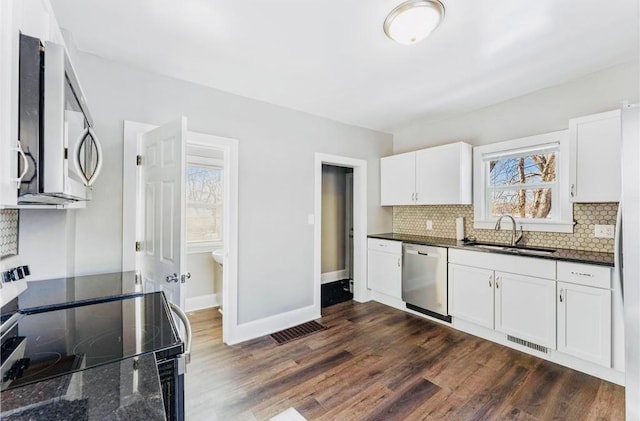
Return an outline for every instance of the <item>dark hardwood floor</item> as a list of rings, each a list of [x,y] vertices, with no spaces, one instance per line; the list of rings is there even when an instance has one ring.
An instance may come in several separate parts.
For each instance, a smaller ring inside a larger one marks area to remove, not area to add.
[[[192,360],[186,375],[186,420],[265,420],[291,407],[310,420],[587,420],[624,420],[624,388],[408,314],[375,302],[363,304],[349,301],[323,309],[322,323],[330,329],[279,346],[269,335],[233,347],[221,344],[221,316],[215,308],[189,314],[194,333]]]

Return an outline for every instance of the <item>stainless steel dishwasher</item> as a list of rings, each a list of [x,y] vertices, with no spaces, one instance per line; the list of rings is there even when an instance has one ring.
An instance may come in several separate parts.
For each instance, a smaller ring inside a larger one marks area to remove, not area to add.
[[[448,286],[447,263],[447,248],[404,243],[403,247],[402,284],[402,298],[408,308],[451,323],[451,317],[448,312]]]

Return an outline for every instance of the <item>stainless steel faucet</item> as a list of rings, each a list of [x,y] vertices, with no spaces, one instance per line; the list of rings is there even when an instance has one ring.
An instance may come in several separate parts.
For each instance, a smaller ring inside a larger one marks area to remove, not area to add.
[[[495,230],[497,231],[501,230],[501,220],[506,217],[512,220],[512,231],[511,246],[515,246],[522,240],[523,236],[523,232],[522,225],[520,227],[520,233],[516,236],[517,230],[516,221],[511,215],[503,214],[497,221],[495,226]]]

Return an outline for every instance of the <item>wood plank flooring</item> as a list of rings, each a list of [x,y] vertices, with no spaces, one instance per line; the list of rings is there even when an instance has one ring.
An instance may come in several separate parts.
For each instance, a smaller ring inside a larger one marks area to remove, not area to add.
[[[267,336],[234,346],[221,344],[221,316],[215,308],[189,314],[194,334],[192,360],[186,375],[186,420],[266,420],[292,406],[310,420],[624,420],[624,388],[408,314],[375,302],[361,304],[351,301],[324,308],[321,321],[328,329],[283,345]]]

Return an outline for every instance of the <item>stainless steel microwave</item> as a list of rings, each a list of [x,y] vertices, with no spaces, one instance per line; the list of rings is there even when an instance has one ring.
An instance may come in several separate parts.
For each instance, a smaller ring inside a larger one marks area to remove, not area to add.
[[[19,49],[19,97],[18,148],[19,158],[18,169],[20,180],[18,195],[18,205],[29,205],[40,204],[58,205],[91,199],[91,186],[100,172],[102,164],[102,150],[93,128],[93,123],[83,94],[64,46],[50,42],[42,42],[36,38],[21,34]]]

